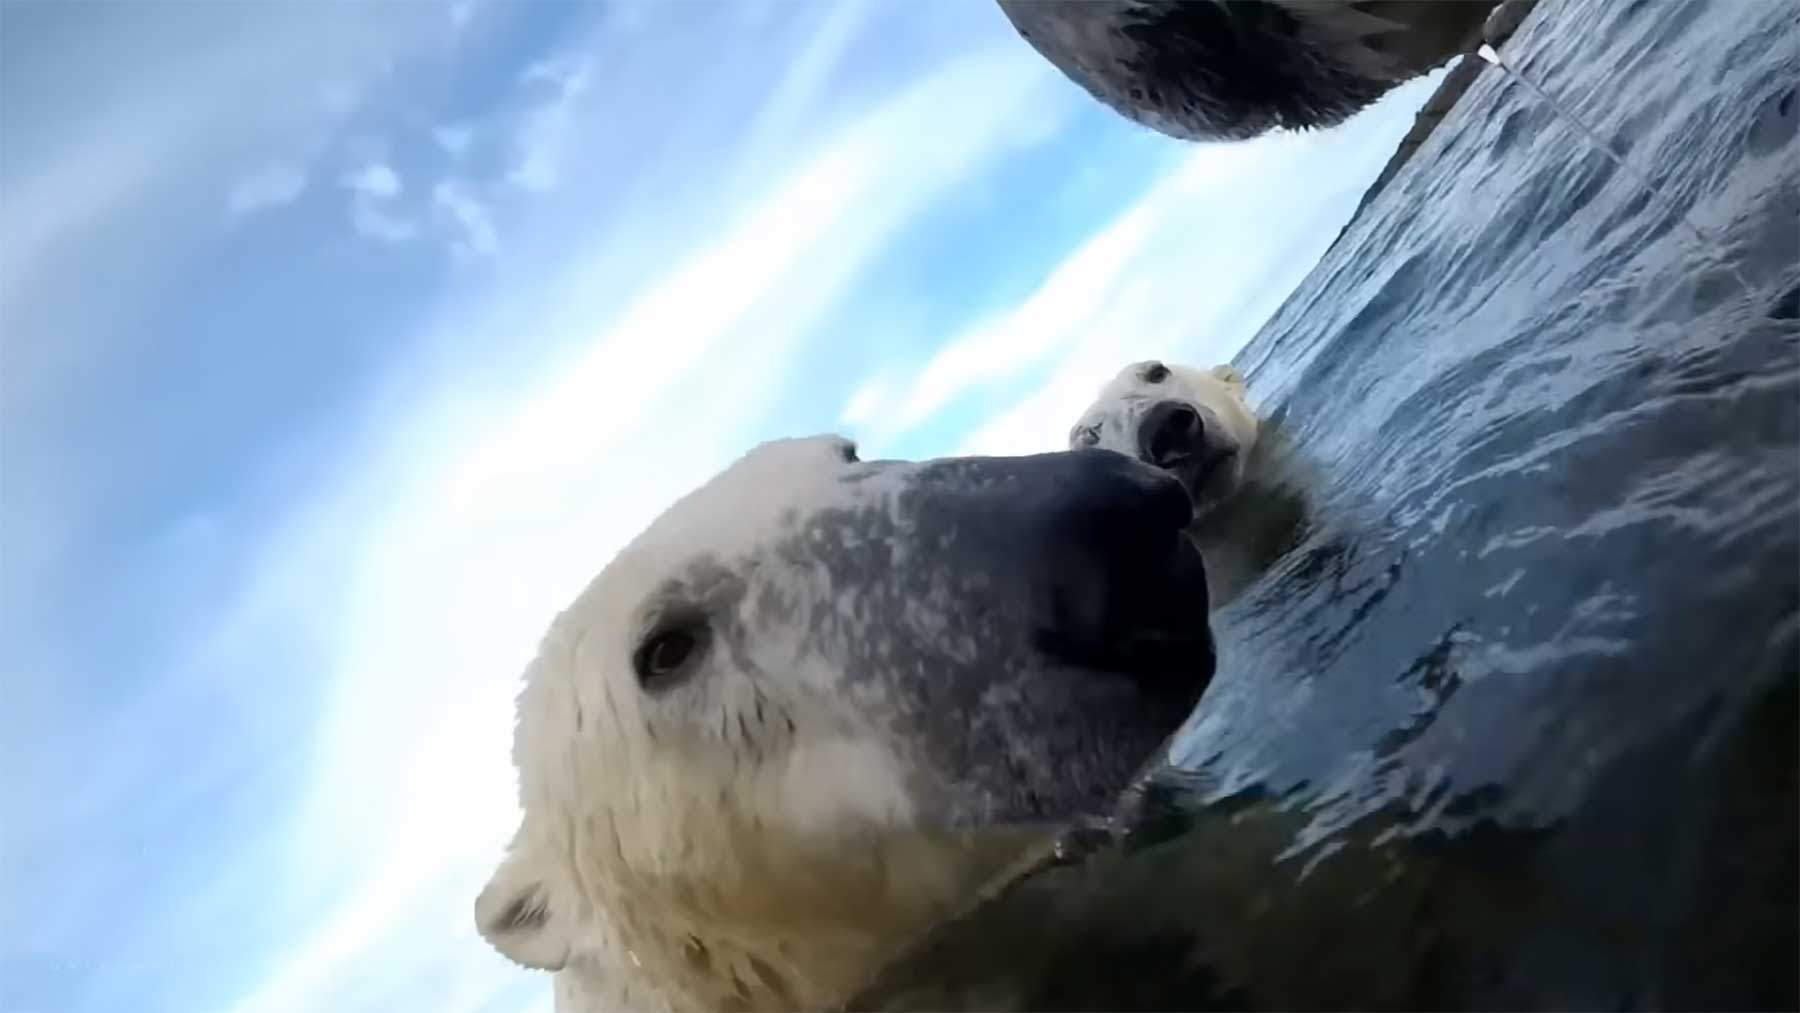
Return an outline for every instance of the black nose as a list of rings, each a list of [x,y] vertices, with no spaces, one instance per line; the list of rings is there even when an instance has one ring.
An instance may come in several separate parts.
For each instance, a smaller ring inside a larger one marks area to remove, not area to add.
[[[1007,574],[1041,583],[1047,571],[1057,571],[1050,583],[1085,583],[1094,594],[1110,594],[1112,585],[1134,583],[1133,568],[1164,566],[1174,552],[1178,535],[1191,523],[1194,507],[1184,485],[1167,471],[1111,450],[1085,449],[1026,457],[942,459],[921,464],[906,498],[914,529],[932,532],[935,539],[953,538],[961,564],[979,555],[997,579]]]
[[[1050,506],[1054,518],[1041,551],[1049,567],[1052,618],[1040,634],[1040,644],[1053,653],[1108,671],[1136,673],[1146,685],[1188,692],[1203,688],[1212,673],[1212,644],[1207,618],[1209,604],[1202,557],[1181,532],[1191,521],[1193,507],[1184,487],[1168,473],[1111,451],[1077,451],[1090,455],[1083,480],[1066,484]]]
[[[982,608],[1007,617],[1049,654],[1089,671],[1137,676],[1142,684],[1196,693],[1212,675],[1212,644],[1207,620],[1209,603],[1203,561],[1185,532],[1193,517],[1193,504],[1182,482],[1168,471],[1112,450],[1083,449],[1028,457],[943,459],[918,464],[898,507],[907,520],[909,545],[947,573],[980,575],[969,595]]]
[[[1145,414],[1138,431],[1140,456],[1145,460],[1164,467],[1191,456],[1201,448],[1204,429],[1199,413],[1188,404],[1172,401],[1164,401],[1156,404]]]
[[[1082,541],[1097,541],[1106,545],[1106,551],[1116,552],[1142,541],[1163,545],[1169,533],[1184,528],[1191,519],[1193,505],[1184,487],[1164,472],[1149,468],[1127,456],[1099,450],[1079,450],[1070,453],[1077,466],[1073,477],[1042,505],[1057,518],[1060,536]]]

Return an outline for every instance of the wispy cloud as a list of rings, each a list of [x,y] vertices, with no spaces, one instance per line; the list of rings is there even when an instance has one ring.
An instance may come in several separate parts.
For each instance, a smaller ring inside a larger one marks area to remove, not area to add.
[[[445,124],[432,129],[433,140],[447,155],[454,159],[462,157],[467,151],[474,138],[474,128],[466,124]]]
[[[1436,84],[1435,76],[1411,83],[1334,133],[1279,134],[1240,144],[1192,146],[1189,153],[1138,199],[1048,271],[1042,282],[1021,302],[949,339],[901,385],[884,369],[865,381],[842,414],[843,423],[860,430],[871,453],[927,452],[1028,454],[1061,447],[1072,424],[1102,384],[1126,362],[1154,356],[1201,364],[1229,361],[1307,272],[1349,215],[1367,182],[1410,124],[1410,114]],[[941,433],[947,412],[963,422],[954,444],[925,449],[910,435],[926,428]],[[1316,165],[1325,150],[1334,153],[1341,174],[1321,185]]]
[[[448,5],[447,14],[453,31],[459,33],[466,29],[476,13],[476,3],[472,0],[459,0]]]
[[[402,191],[401,178],[389,165],[377,162],[348,174],[343,178],[343,185],[354,193],[372,198],[384,200],[398,196]]]
[[[227,213],[234,218],[242,218],[290,204],[299,198],[305,189],[307,182],[307,173],[298,166],[278,163],[266,166],[241,179],[231,187],[227,200]]]
[[[893,419],[893,427],[903,431],[931,417],[957,396],[981,382],[1013,374],[1052,354],[1088,330],[1093,317],[1104,304],[1150,234],[1155,215],[1166,206],[1173,195],[1187,189],[1180,174],[1100,232],[1062,263],[1030,298],[1000,319],[979,325],[970,332],[949,342],[927,362],[897,406]],[[1190,165],[1211,163],[1197,157]]]
[[[384,162],[374,161],[343,176],[341,186],[350,193],[349,215],[353,229],[359,236],[383,243],[399,243],[415,238],[420,232],[417,224],[400,214],[395,208],[395,201],[403,191],[402,180],[392,167]]]
[[[350,219],[353,229],[359,235],[381,243],[402,243],[417,237],[420,231],[417,224],[388,211],[376,201],[360,197],[352,200],[350,207]]]
[[[491,214],[485,204],[474,196],[465,185],[452,181],[437,183],[433,190],[433,203],[448,220],[457,235],[451,242],[452,252],[463,258],[492,256],[498,249],[498,238]]]
[[[0,170],[0,326],[9,336],[4,348],[9,460],[22,468],[26,408],[41,403],[68,420],[68,386],[102,381],[93,364],[124,364],[130,340],[103,336],[118,318],[143,313],[198,245],[217,238],[212,232],[301,197],[318,149],[355,110],[379,63],[423,48],[407,11],[391,5],[304,9],[281,5],[236,5],[229,9],[129,4],[84,10],[83,46],[53,45],[67,31],[56,8],[9,9],[0,39],[0,124],[8,151]],[[25,340],[25,321],[56,318],[54,341]],[[92,308],[92,276],[115,278],[104,314]],[[59,485],[31,482],[48,498]],[[208,221],[206,231],[188,226],[192,220]],[[68,516],[68,504],[47,514]]]
[[[854,430],[873,423],[888,406],[893,395],[893,378],[885,373],[878,373],[855,388],[837,415],[837,425]]]
[[[1172,176],[1094,241],[1125,229],[1138,238],[1123,261],[1105,261],[1118,283],[1100,300],[1072,300],[1079,340],[1067,341],[1057,319],[1036,311],[1060,304],[1055,292],[1074,272],[1077,258],[1094,256],[1091,244],[1071,257],[1005,324],[1026,337],[1006,349],[1017,356],[1002,365],[1038,375],[1037,382],[977,419],[952,449],[957,454],[1029,454],[1062,447],[1069,429],[1107,381],[1127,362],[1154,357],[1203,366],[1231,360],[1304,278],[1353,212],[1362,193],[1411,124],[1413,113],[1435,87],[1439,74],[1409,83],[1334,132],[1274,135],[1241,145],[1198,148]],[[1329,157],[1334,171],[1322,184],[1318,166]],[[1147,233],[1136,233],[1133,222],[1154,224]],[[1041,327],[1036,348],[1029,347],[1033,328]],[[1030,364],[1048,362],[1048,371],[1030,370]]]
[[[365,97],[360,85],[343,81],[335,81],[319,85],[317,91],[317,99],[319,106],[329,114],[336,117],[346,116],[355,110]]]
[[[592,66],[585,60],[565,62],[549,61],[532,64],[521,77],[521,85],[545,89],[549,93],[524,116],[515,139],[515,160],[506,177],[514,184],[529,191],[547,191],[555,188],[560,180],[565,149],[570,141],[569,134],[576,104],[588,87]]]

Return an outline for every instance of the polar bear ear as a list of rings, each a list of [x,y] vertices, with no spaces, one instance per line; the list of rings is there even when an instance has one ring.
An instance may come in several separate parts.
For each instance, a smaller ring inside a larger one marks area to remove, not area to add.
[[[1245,378],[1235,367],[1227,363],[1214,366],[1211,371],[1213,376],[1229,385],[1242,388],[1247,386]]]
[[[541,859],[530,837],[522,829],[508,853],[475,902],[475,916],[479,933],[504,956],[526,967],[551,971],[560,970],[567,961],[571,943],[571,918],[567,906],[570,898],[553,889],[555,879],[552,866]]]

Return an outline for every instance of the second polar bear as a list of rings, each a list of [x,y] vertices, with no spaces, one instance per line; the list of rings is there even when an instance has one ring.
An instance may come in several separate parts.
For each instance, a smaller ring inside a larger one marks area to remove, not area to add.
[[[1131,363],[1108,382],[1069,433],[1071,448],[1095,447],[1123,453],[1165,469],[1181,480],[1193,500],[1194,513],[1189,532],[1205,558],[1212,609],[1222,607],[1249,586],[1298,541],[1306,526],[1306,501],[1295,479],[1292,457],[1278,433],[1272,433],[1248,403],[1246,379],[1227,363],[1209,369],[1169,365],[1155,359]]]

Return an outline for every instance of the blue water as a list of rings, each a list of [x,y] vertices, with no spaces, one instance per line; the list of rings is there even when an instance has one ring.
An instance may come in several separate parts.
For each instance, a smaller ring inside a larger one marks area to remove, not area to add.
[[[1122,845],[1032,878],[955,926],[873,992],[873,1002],[912,1008],[1322,1008],[1800,1008],[1793,955],[1800,950],[1800,731],[1800,16],[1789,2],[1545,0],[1502,55],[1552,101],[1491,68],[1239,358],[1256,400],[1311,468],[1312,528],[1255,589],[1215,617],[1221,670]],[[1603,153],[1576,123],[1586,122],[1636,173]]]

